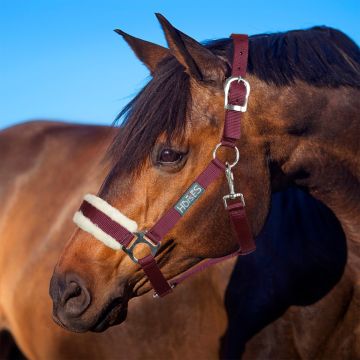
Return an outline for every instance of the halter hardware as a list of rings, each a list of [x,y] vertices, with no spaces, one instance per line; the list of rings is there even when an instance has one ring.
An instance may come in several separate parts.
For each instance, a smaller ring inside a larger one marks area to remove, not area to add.
[[[233,148],[235,151],[235,160],[231,163],[229,165],[230,169],[234,167],[238,162],[240,158],[240,155],[239,150],[236,145],[229,143],[219,142],[215,147],[213,151],[213,158],[214,160],[217,159],[217,152],[219,148],[223,146]],[[225,163],[228,164],[228,162]]]
[[[135,247],[139,244],[145,244],[149,246],[150,252],[154,258],[161,244],[161,242],[156,243],[156,244],[146,237],[146,232],[137,232],[133,234],[135,235],[134,240],[135,241],[132,241],[128,247],[123,246],[122,250],[127,254],[134,263],[139,264],[139,259],[135,258],[134,251]]]
[[[237,77],[233,76],[226,79],[224,86],[225,98],[225,103],[224,108],[228,110],[231,110],[241,112],[246,112],[247,110],[248,99],[250,94],[250,86],[249,82],[240,76]],[[230,88],[231,84],[235,81],[237,81],[237,83],[243,83],[245,87],[245,95],[244,104],[242,105],[237,105],[229,104],[228,101]]]
[[[229,188],[229,194],[224,196],[223,195],[223,200],[225,209],[229,209],[228,208],[227,200],[231,199],[232,200],[239,198],[243,206],[245,207],[245,202],[244,197],[242,193],[236,193],[234,187],[234,178],[233,173],[231,169],[231,165],[227,163],[226,162],[226,167],[225,174],[228,182]]]

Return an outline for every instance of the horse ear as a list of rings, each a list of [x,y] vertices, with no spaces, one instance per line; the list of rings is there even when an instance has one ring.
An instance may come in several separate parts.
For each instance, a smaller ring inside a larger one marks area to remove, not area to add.
[[[152,74],[153,74],[158,64],[167,56],[171,55],[169,49],[165,48],[161,46],[132,36],[119,29],[115,29],[114,31],[122,36],[132,49],[138,58],[145,64]]]
[[[173,27],[165,17],[157,13],[156,15],[163,29],[171,52],[176,58],[185,68],[189,75],[200,81],[213,81],[222,83],[224,79],[227,70],[227,66],[226,62],[219,58],[208,49],[192,38]]]

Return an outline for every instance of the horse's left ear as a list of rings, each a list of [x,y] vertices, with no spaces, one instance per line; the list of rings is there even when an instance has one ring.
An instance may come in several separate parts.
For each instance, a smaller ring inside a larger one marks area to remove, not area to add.
[[[222,84],[226,75],[227,67],[226,62],[219,58],[208,49],[192,38],[173,27],[165,17],[157,13],[156,15],[163,29],[171,52],[176,58],[185,68],[186,72],[191,76],[200,81],[205,81],[214,82],[218,84]]]
[[[120,35],[123,36],[124,40],[128,43],[133,50],[136,55],[146,66],[150,71],[152,76],[158,64],[166,57],[171,55],[169,49],[163,47],[159,45],[143,40],[130,35],[119,29],[113,30]]]

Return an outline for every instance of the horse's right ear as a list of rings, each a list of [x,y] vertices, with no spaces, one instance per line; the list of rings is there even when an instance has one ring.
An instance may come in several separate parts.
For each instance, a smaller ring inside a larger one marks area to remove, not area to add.
[[[167,56],[171,55],[168,49],[161,46],[132,36],[118,29],[113,30],[122,36],[132,49],[138,58],[145,64],[152,74],[153,74],[158,64]]]
[[[171,54],[177,59],[179,63],[183,65],[187,73],[194,78],[200,81],[209,81],[218,85],[222,88],[228,68],[227,63],[222,59],[214,54],[207,48],[189,36],[174,27],[165,17],[158,13],[155,13],[161,25],[168,43]]]

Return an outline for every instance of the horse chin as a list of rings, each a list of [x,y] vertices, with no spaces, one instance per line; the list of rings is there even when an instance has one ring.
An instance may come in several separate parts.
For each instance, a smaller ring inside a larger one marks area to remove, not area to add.
[[[80,318],[74,318],[70,320],[62,318],[61,314],[53,314],[53,319],[58,325],[67,330],[78,333],[83,333],[88,331],[95,332],[102,332],[112,326],[120,324],[126,320],[127,314],[127,302],[124,302],[122,298],[118,298],[113,300],[107,305],[103,309],[100,314],[96,316],[95,320],[89,322],[89,321],[84,322],[84,320]]]
[[[102,332],[112,326],[120,324],[126,319],[127,315],[127,304],[125,304],[120,300],[114,300],[103,310],[95,323],[89,330],[93,332]]]

